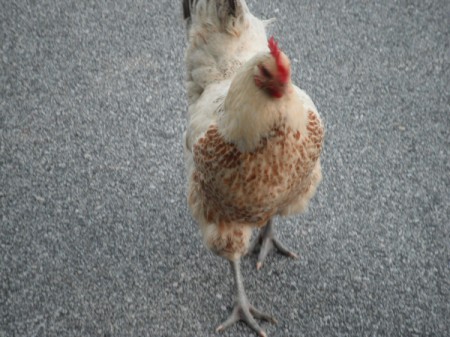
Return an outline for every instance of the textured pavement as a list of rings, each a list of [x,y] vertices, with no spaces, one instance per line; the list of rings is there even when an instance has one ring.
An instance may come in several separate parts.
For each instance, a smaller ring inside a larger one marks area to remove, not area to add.
[[[183,85],[185,36],[179,1],[1,1],[0,136],[0,336],[216,336],[214,329],[227,316],[231,307],[232,279],[228,264],[205,249],[185,202],[185,181],[181,137],[185,126],[186,98]],[[312,96],[326,124],[326,139],[323,160],[324,179],[306,215],[276,221],[282,239],[302,257],[296,261],[272,254],[261,271],[256,272],[254,255],[243,260],[243,272],[249,297],[255,305],[277,316],[278,325],[262,324],[270,336],[450,336],[450,2],[445,0],[404,1],[249,1],[249,6],[258,17],[278,17],[271,30],[292,62],[294,81]],[[247,326],[239,323],[221,336],[254,336]]]

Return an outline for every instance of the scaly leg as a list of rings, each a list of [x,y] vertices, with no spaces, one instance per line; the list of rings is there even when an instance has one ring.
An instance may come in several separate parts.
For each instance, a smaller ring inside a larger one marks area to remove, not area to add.
[[[269,252],[271,250],[275,247],[280,253],[289,257],[297,259],[298,255],[294,253],[283,244],[275,237],[275,233],[272,222],[271,218],[266,225],[266,226],[261,229],[257,239],[255,241],[251,250],[255,252],[260,244],[260,248],[258,256],[258,260],[256,266],[258,271],[262,267],[263,263]]]
[[[216,332],[221,332],[241,320],[243,321],[261,337],[266,337],[267,335],[258,324],[254,318],[276,323],[276,321],[273,317],[262,312],[257,309],[250,304],[247,298],[244,287],[240,267],[240,259],[234,261],[230,261],[236,286],[236,296],[234,308],[231,314],[227,320],[217,327]]]

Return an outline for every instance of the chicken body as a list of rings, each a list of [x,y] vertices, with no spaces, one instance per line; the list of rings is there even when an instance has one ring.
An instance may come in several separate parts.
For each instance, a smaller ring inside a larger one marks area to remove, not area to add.
[[[323,142],[323,126],[315,106],[309,96],[291,82],[289,60],[278,48],[273,40],[268,43],[265,28],[267,23],[256,18],[250,13],[244,0],[185,0],[183,4],[188,27],[188,48],[186,54],[187,78],[187,91],[189,103],[189,121],[185,136],[185,151],[188,179],[188,202],[194,217],[198,221],[205,243],[214,253],[231,261],[237,289],[235,309],[229,319],[217,328],[223,330],[238,320],[243,320],[262,337],[266,335],[253,318],[274,321],[271,317],[252,307],[246,297],[240,272],[239,260],[248,250],[252,229],[267,226],[262,232],[263,245],[258,263],[262,263],[271,244],[288,255],[294,256],[273,236],[271,220],[275,215],[288,215],[297,213],[305,210],[321,179],[320,155]]]

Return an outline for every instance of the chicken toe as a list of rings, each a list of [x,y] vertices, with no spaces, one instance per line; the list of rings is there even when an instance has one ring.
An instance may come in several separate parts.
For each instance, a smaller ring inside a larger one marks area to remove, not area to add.
[[[275,324],[277,321],[272,316],[262,312],[251,305],[248,300],[245,291],[242,279],[239,260],[235,261],[231,261],[236,287],[236,298],[234,308],[231,314],[226,321],[225,321],[217,327],[216,332],[222,332],[239,321],[243,321],[244,322],[261,337],[265,337],[267,336],[265,332],[256,321],[256,319],[267,321]]]
[[[273,226],[272,220],[269,220],[265,227],[261,229],[257,239],[255,241],[251,250],[256,253],[259,247],[258,259],[256,266],[257,270],[261,269],[263,263],[269,252],[275,248],[277,250],[282,254],[289,257],[296,259],[298,258],[298,255],[285,246],[277,237],[276,239],[275,232]]]

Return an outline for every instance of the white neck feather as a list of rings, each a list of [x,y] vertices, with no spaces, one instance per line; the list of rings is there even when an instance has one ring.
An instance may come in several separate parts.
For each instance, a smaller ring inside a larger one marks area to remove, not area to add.
[[[218,126],[219,130],[226,141],[234,143],[242,152],[251,151],[257,147],[261,139],[269,134],[270,130],[285,117],[286,107],[288,99],[288,93],[281,98],[273,98],[269,96],[262,90],[255,85],[254,81],[253,72],[254,62],[248,62],[236,75],[232,82],[224,103],[224,112],[218,121]]]

